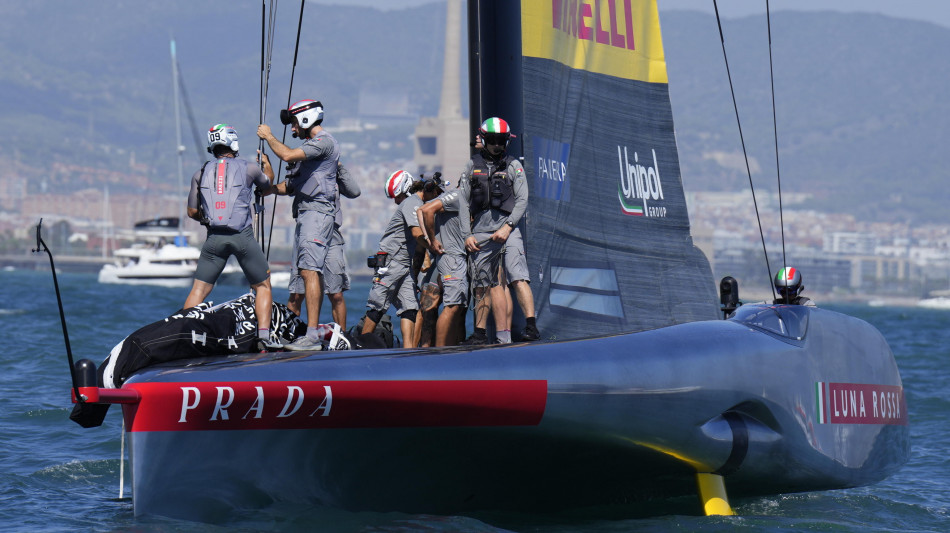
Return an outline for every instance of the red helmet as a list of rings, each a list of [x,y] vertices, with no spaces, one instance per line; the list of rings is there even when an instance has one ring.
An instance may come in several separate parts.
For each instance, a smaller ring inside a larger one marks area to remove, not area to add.
[[[408,194],[414,180],[413,176],[408,172],[404,170],[399,170],[392,173],[387,179],[385,187],[385,191],[388,198],[393,199],[404,194]]]

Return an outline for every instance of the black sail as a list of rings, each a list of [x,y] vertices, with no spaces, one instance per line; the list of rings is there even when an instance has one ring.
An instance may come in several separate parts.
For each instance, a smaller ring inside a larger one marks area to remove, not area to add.
[[[719,309],[709,262],[692,241],[679,164],[656,1],[577,2],[569,0],[525,0],[521,2],[471,2],[469,14],[473,61],[472,88],[473,122],[495,115],[508,119],[519,136],[512,144],[515,152],[522,150],[531,195],[523,229],[540,329],[545,339],[562,339],[617,332],[645,330],[693,321],[719,318]]]

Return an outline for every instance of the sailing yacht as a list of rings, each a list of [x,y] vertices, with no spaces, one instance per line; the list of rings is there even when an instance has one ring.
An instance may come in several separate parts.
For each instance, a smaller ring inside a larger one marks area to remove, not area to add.
[[[519,131],[531,193],[524,231],[542,340],[501,345],[279,353],[238,353],[235,328],[214,330],[201,318],[173,316],[134,332],[98,367],[90,360],[77,361],[77,422],[91,428],[102,420],[80,420],[114,403],[121,405],[130,446],[134,512],[209,521],[222,520],[229,512],[283,502],[363,511],[450,514],[502,511],[550,513],[596,509],[629,512],[635,503],[654,510],[661,501],[698,502],[706,514],[732,514],[727,494],[753,496],[853,487],[877,482],[896,472],[909,458],[909,417],[900,372],[885,338],[867,322],[820,307],[762,304],[731,305],[726,289],[718,297],[709,262],[692,240],[681,178],[656,0],[597,3],[601,12],[591,20],[590,3],[527,0],[470,3],[471,117],[503,116]],[[238,333],[246,334],[254,312],[234,305]],[[156,336],[183,339],[158,354]]]

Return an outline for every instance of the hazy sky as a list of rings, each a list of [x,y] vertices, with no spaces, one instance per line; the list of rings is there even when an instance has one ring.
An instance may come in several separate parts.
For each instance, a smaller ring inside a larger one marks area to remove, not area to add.
[[[769,0],[770,11],[791,10],[816,11],[831,10],[846,12],[867,12],[884,14],[890,16],[931,22],[950,28],[950,1],[944,0]],[[725,18],[733,18],[765,12],[766,0],[718,0],[719,14]],[[323,4],[339,4],[372,6],[384,9],[393,9],[432,3],[439,0],[310,0]],[[691,9],[713,13],[713,0],[657,0],[661,11],[669,9]]]

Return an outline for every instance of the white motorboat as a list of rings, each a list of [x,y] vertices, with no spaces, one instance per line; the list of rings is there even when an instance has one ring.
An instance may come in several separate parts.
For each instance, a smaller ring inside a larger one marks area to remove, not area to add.
[[[191,285],[200,253],[200,248],[187,244],[195,236],[194,232],[180,232],[178,218],[167,217],[148,220],[137,223],[133,231],[133,245],[113,251],[114,262],[103,266],[99,273],[98,282],[103,283],[144,284],[174,287],[186,287]],[[244,279],[240,268],[229,263],[219,279],[220,283]]]

